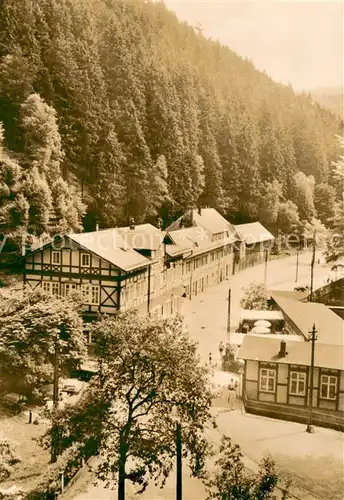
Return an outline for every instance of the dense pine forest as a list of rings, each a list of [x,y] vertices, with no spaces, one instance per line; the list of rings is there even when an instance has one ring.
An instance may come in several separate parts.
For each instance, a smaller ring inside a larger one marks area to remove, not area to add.
[[[272,230],[289,231],[300,223],[317,218],[326,224],[341,193],[332,170],[332,164],[341,155],[337,134],[341,133],[342,124],[339,118],[313,101],[308,94],[295,94],[291,87],[278,84],[228,48],[205,38],[199,30],[180,22],[162,3],[116,0],[0,0],[0,199],[0,233],[7,236],[7,245],[17,245],[24,234],[39,236],[68,230],[94,229],[96,221],[103,227],[127,224],[129,217],[134,217],[136,222],[156,221],[159,216],[167,223],[191,206],[212,206],[235,223],[259,219]]]

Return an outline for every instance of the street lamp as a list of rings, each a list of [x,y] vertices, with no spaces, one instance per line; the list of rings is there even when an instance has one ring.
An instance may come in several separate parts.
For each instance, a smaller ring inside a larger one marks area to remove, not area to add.
[[[296,250],[296,274],[295,281],[297,284],[298,280],[298,274],[299,258],[299,245]]]
[[[314,367],[315,342],[317,339],[316,335],[317,331],[314,324],[312,329],[310,332],[310,337],[306,340],[311,342],[311,359],[309,387],[309,395],[308,402],[309,406],[308,421],[307,425],[306,432],[310,433],[314,433],[314,428],[312,425],[312,418],[313,396],[313,389]]]

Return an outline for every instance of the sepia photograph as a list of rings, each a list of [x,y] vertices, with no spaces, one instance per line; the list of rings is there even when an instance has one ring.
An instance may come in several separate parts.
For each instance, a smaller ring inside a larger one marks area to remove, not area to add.
[[[0,0],[0,500],[344,500],[344,0]]]

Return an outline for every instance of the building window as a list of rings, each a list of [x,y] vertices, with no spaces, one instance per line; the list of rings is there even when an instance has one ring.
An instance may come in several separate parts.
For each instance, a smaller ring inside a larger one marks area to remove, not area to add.
[[[60,294],[60,288],[59,283],[52,282],[51,285],[51,291],[52,295],[59,296]]]
[[[336,376],[326,375],[321,375],[320,394],[321,399],[336,400],[337,394],[337,378]]]
[[[42,284],[42,288],[44,292],[49,293],[50,293],[55,296],[59,296],[60,294],[60,284],[57,282],[53,282],[43,281]]]
[[[263,392],[275,393],[276,379],[276,370],[274,369],[262,368],[260,370],[260,391]]]
[[[53,251],[52,254],[52,264],[56,265],[60,265],[61,263],[61,252],[59,251]]]
[[[90,254],[84,253],[82,253],[81,256],[81,266],[84,267],[90,267]]]
[[[71,291],[76,291],[77,289],[77,285],[75,284],[67,283],[64,285],[65,295],[66,296],[68,296],[69,295]]]
[[[305,396],[306,392],[306,373],[304,372],[291,372],[290,375],[290,384],[289,391],[290,395],[303,396]]]
[[[97,285],[92,285],[86,284],[88,285],[82,285],[81,289],[84,299],[84,303],[90,305],[99,305],[100,299],[100,287]]]

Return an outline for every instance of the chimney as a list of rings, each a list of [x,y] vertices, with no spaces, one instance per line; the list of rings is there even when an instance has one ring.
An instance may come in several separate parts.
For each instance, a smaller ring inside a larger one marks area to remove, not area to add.
[[[286,348],[287,346],[286,341],[282,340],[280,344],[280,348],[279,355],[281,357],[285,357],[287,354]]]
[[[129,224],[130,230],[135,230],[135,221],[133,217],[131,217],[129,221]]]

